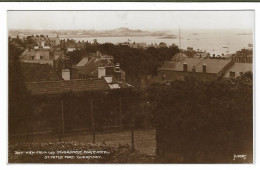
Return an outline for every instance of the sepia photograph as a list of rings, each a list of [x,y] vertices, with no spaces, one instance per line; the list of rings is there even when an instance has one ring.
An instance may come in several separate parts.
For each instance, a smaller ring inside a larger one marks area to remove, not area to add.
[[[254,67],[255,55],[254,48],[255,10],[116,10],[73,10],[7,10],[8,42],[8,164],[28,163],[67,164],[254,164],[254,97]]]

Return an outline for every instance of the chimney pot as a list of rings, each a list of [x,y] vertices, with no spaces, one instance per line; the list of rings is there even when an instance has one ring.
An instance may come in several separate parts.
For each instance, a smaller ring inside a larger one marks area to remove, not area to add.
[[[183,63],[183,71],[187,71],[187,63],[185,63],[187,62]]]
[[[98,69],[98,78],[103,78],[101,77],[106,76],[106,68],[103,66],[99,66]]]
[[[192,71],[195,72],[196,72],[196,70],[195,66],[193,66]]]
[[[63,69],[62,72],[62,78],[65,80],[70,80],[70,70],[68,69]]]
[[[206,64],[204,62],[203,67],[203,73],[206,73]]]
[[[115,69],[116,72],[119,72],[120,70],[120,65],[121,64],[117,63]]]

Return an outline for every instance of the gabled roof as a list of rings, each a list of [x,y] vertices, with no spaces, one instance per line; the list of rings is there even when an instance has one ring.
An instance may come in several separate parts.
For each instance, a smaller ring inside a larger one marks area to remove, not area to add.
[[[225,73],[224,77],[228,77],[230,76],[230,72],[240,73],[241,72],[245,73],[245,72],[249,71],[253,71],[253,67],[252,63],[235,63],[226,71],[226,75]]]
[[[181,52],[176,54],[172,57],[171,61],[181,61],[185,59],[185,58],[189,58],[188,57],[185,53]]]
[[[183,64],[186,63],[187,63],[187,68],[188,70],[186,71],[192,71],[193,66],[195,66],[199,64],[204,59],[198,58],[186,58],[181,61],[176,61],[164,62],[162,69],[167,70],[182,71],[183,71]]]
[[[79,72],[80,74],[89,75],[96,70],[101,62],[102,61],[98,58],[93,57],[88,63],[81,68]]]
[[[206,72],[209,73],[218,73],[226,66],[231,62],[233,61],[226,59],[203,59],[202,62],[201,62],[197,65],[196,66],[196,72],[203,72],[203,64],[206,64]]]
[[[163,67],[162,65],[162,70],[168,70],[179,71],[183,71],[183,64],[186,63],[187,65],[187,70],[188,72],[192,72],[193,67],[195,67],[197,73],[198,72],[203,72],[203,64],[206,64],[206,72],[209,73],[218,73],[230,63],[232,62],[231,60],[227,59],[212,59],[194,58],[186,58],[181,61],[176,62],[174,61],[168,61],[164,62]]]
[[[43,56],[50,57],[50,55],[49,51],[45,50],[29,50],[31,51],[27,51],[25,55],[28,56],[34,56],[39,55]]]
[[[84,57],[76,66],[80,67],[86,65],[88,62],[88,57]]]
[[[38,95],[55,94],[59,94],[71,92],[73,93],[80,92],[84,92],[99,91],[108,90],[110,89],[108,85],[105,81],[104,79],[74,79],[76,80],[58,81],[52,81],[36,82],[32,82],[26,83],[26,86],[29,92],[33,95]]]
[[[59,76],[57,74],[53,68],[49,65],[47,64],[29,63],[20,63],[21,73],[25,82],[32,82],[49,81],[58,81],[63,79]]]

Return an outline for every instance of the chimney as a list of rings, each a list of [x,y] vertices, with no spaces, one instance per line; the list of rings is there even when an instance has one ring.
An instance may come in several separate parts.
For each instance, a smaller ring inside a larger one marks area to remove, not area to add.
[[[206,63],[204,63],[203,66],[203,73],[206,73]]]
[[[106,68],[103,66],[99,66],[98,69],[98,78],[103,78],[101,77],[106,76]]]
[[[62,72],[62,78],[65,80],[70,80],[70,70],[68,69],[63,69]]]
[[[192,71],[195,72],[196,72],[196,70],[195,66],[193,66]]]
[[[115,67],[115,71],[118,72],[120,72],[120,64],[118,62]]]
[[[183,64],[183,71],[187,71],[187,63],[185,61]]]

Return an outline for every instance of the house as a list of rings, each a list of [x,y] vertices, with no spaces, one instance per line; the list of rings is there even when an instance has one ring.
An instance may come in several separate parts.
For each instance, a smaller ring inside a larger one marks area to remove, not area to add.
[[[88,56],[84,57],[77,65],[72,66],[72,79],[85,78],[97,78],[108,77],[112,77],[113,81],[114,82],[119,81],[117,82],[121,82],[125,81],[125,73],[120,67],[119,63],[118,62],[115,66],[113,56],[105,55],[97,51],[96,53],[93,53]]]
[[[58,37],[49,37],[47,41],[49,41],[50,46],[53,47],[60,46],[61,42],[58,35],[56,36]]]
[[[59,50],[54,51],[41,49],[30,49],[24,51],[19,58],[21,62],[28,63],[35,63],[44,64],[48,64],[52,66],[58,71],[59,68],[60,70],[61,64],[61,60],[64,55],[62,51],[57,51]]]
[[[190,58],[181,53],[180,53],[173,57],[174,58],[170,61],[165,61],[163,65],[159,70],[158,77],[163,81],[185,80],[186,77],[193,76],[197,77],[203,80],[213,80],[223,76],[226,72],[233,64],[232,60],[226,59],[195,58]]]
[[[200,58],[209,58],[210,56],[210,54],[205,51],[199,50],[200,49],[194,50],[193,47],[187,47],[187,49],[182,51],[184,53],[189,57],[191,58],[195,57]]]
[[[231,57],[234,62],[239,63],[252,63],[253,59],[253,53],[252,49],[243,49],[239,51],[238,51]]]
[[[209,58],[210,56],[210,54],[206,52],[198,51],[200,52],[196,52],[193,57],[202,58]]]
[[[235,78],[247,72],[253,72],[253,68],[252,63],[234,63],[226,72],[224,76],[226,78]]]

